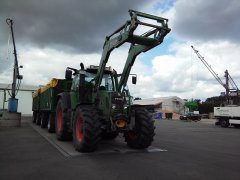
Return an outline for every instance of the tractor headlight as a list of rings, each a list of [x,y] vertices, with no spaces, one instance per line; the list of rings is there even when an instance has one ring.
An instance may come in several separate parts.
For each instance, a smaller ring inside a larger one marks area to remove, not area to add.
[[[112,104],[112,109],[116,109],[116,105],[114,104]]]

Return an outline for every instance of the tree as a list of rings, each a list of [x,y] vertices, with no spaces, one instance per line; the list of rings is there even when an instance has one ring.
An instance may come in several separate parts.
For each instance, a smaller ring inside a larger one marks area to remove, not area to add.
[[[213,112],[214,106],[214,104],[210,102],[201,102],[203,103],[199,104],[199,110],[200,114],[207,114]]]
[[[192,100],[187,102],[184,104],[185,107],[186,105],[187,109],[188,107],[190,112],[198,110],[198,102],[194,100],[195,101]]]
[[[219,105],[224,104],[225,101],[226,103],[226,97],[224,96],[213,96],[215,97],[211,97],[207,98],[205,102],[211,103],[215,105],[213,106],[221,106]]]
[[[213,112],[214,107],[216,107],[220,106],[226,102],[226,97],[222,96],[213,96],[215,97],[210,97],[206,99],[206,101],[199,104],[199,111],[201,114],[205,114],[205,113],[207,114]]]

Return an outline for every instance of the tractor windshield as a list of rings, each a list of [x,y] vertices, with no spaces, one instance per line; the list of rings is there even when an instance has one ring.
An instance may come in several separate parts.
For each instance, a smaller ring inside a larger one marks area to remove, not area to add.
[[[100,87],[100,90],[115,91],[115,85],[113,80],[113,76],[112,78],[111,74],[104,74],[103,77]],[[85,81],[88,82],[94,83],[94,81],[93,81],[96,75],[97,74],[87,73],[85,75]]]
[[[114,82],[112,76],[110,74],[106,74],[102,76],[104,77],[103,78],[100,86],[100,90],[114,91],[115,90],[114,87]]]

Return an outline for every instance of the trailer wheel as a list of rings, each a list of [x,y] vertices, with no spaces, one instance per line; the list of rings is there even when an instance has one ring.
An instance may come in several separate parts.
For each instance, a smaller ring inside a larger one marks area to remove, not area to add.
[[[32,122],[35,123],[36,123],[37,116],[37,112],[33,111],[33,118]]]
[[[92,152],[96,150],[99,141],[101,136],[101,128],[100,130],[101,125],[99,121],[97,112],[94,108],[90,107],[77,107],[75,114],[74,122],[73,127],[73,143],[76,150],[80,152]]]
[[[41,123],[41,117],[42,115],[39,111],[36,116],[37,116],[36,119],[36,125],[40,125]]]
[[[41,128],[46,128],[48,123],[48,115],[49,117],[48,113],[43,113],[41,119]]]
[[[230,123],[229,125],[229,120],[227,119],[221,119],[220,122],[221,127],[227,128],[228,126],[229,128]]]
[[[50,113],[48,119],[48,123],[47,128],[49,133],[54,133],[55,131],[55,113]]]
[[[142,149],[146,148],[150,146],[153,140],[154,135],[155,135],[154,131],[155,129],[154,122],[149,114],[147,110],[143,109],[136,109],[135,112],[135,127],[131,130],[127,132],[124,133],[125,140],[130,147],[138,149]]]
[[[61,99],[59,99],[57,104],[56,111],[55,126],[56,136],[58,140],[66,141],[71,140],[71,134],[72,133],[68,132],[67,122],[68,124],[69,120],[67,113],[67,108],[64,108],[64,105]]]

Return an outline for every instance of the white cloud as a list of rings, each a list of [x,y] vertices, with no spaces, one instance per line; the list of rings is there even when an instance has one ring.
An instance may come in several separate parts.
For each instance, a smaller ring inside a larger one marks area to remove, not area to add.
[[[208,97],[221,95],[219,93],[225,91],[223,87],[218,83],[204,65],[197,57],[196,55],[190,47],[191,43],[174,43],[171,47],[172,54],[159,56],[155,57],[152,61],[151,75],[149,76],[140,75],[138,83],[139,83],[134,91],[135,95],[143,98],[176,95],[184,98],[204,99]],[[240,67],[240,63],[238,63],[238,57],[240,57],[240,46],[226,41],[219,43],[206,43],[198,44],[197,48],[201,54],[205,56],[205,59],[224,82],[225,82],[224,75],[224,71],[228,69],[235,82],[238,84],[240,83],[240,75],[238,71]]]
[[[210,0],[212,1],[204,0],[197,0],[193,1],[189,0],[177,0],[172,8],[169,12],[174,11],[175,13],[173,20],[174,35],[181,39],[185,41],[195,39],[199,40],[203,42],[209,41],[210,42],[214,40],[216,41],[221,40],[234,42],[239,44],[240,40],[239,32],[240,30],[239,16],[240,14],[239,7],[240,9],[240,3],[235,0]]]
[[[239,5],[236,1],[232,0],[228,2],[222,1],[209,2],[203,0],[194,2],[189,0],[177,0],[168,10],[159,8],[156,10],[155,5],[159,3],[156,2],[147,8],[153,14],[170,19],[169,20],[169,27],[173,29],[168,36],[172,36],[176,41],[169,47],[170,54],[158,56],[151,60],[152,64],[150,75],[139,76],[138,84],[133,91],[135,95],[143,98],[165,96],[176,95],[185,98],[195,98],[204,99],[213,96],[218,96],[222,92],[226,90],[217,82],[207,69],[194,53],[190,47],[191,45],[195,45],[196,47],[205,58],[222,80],[225,82],[224,76],[224,72],[227,68],[237,85],[240,83],[240,65],[239,61],[240,53],[240,46],[238,42],[239,36],[238,30],[240,27],[238,24],[236,13],[240,13],[236,10]],[[230,23],[229,18],[232,19]]]

